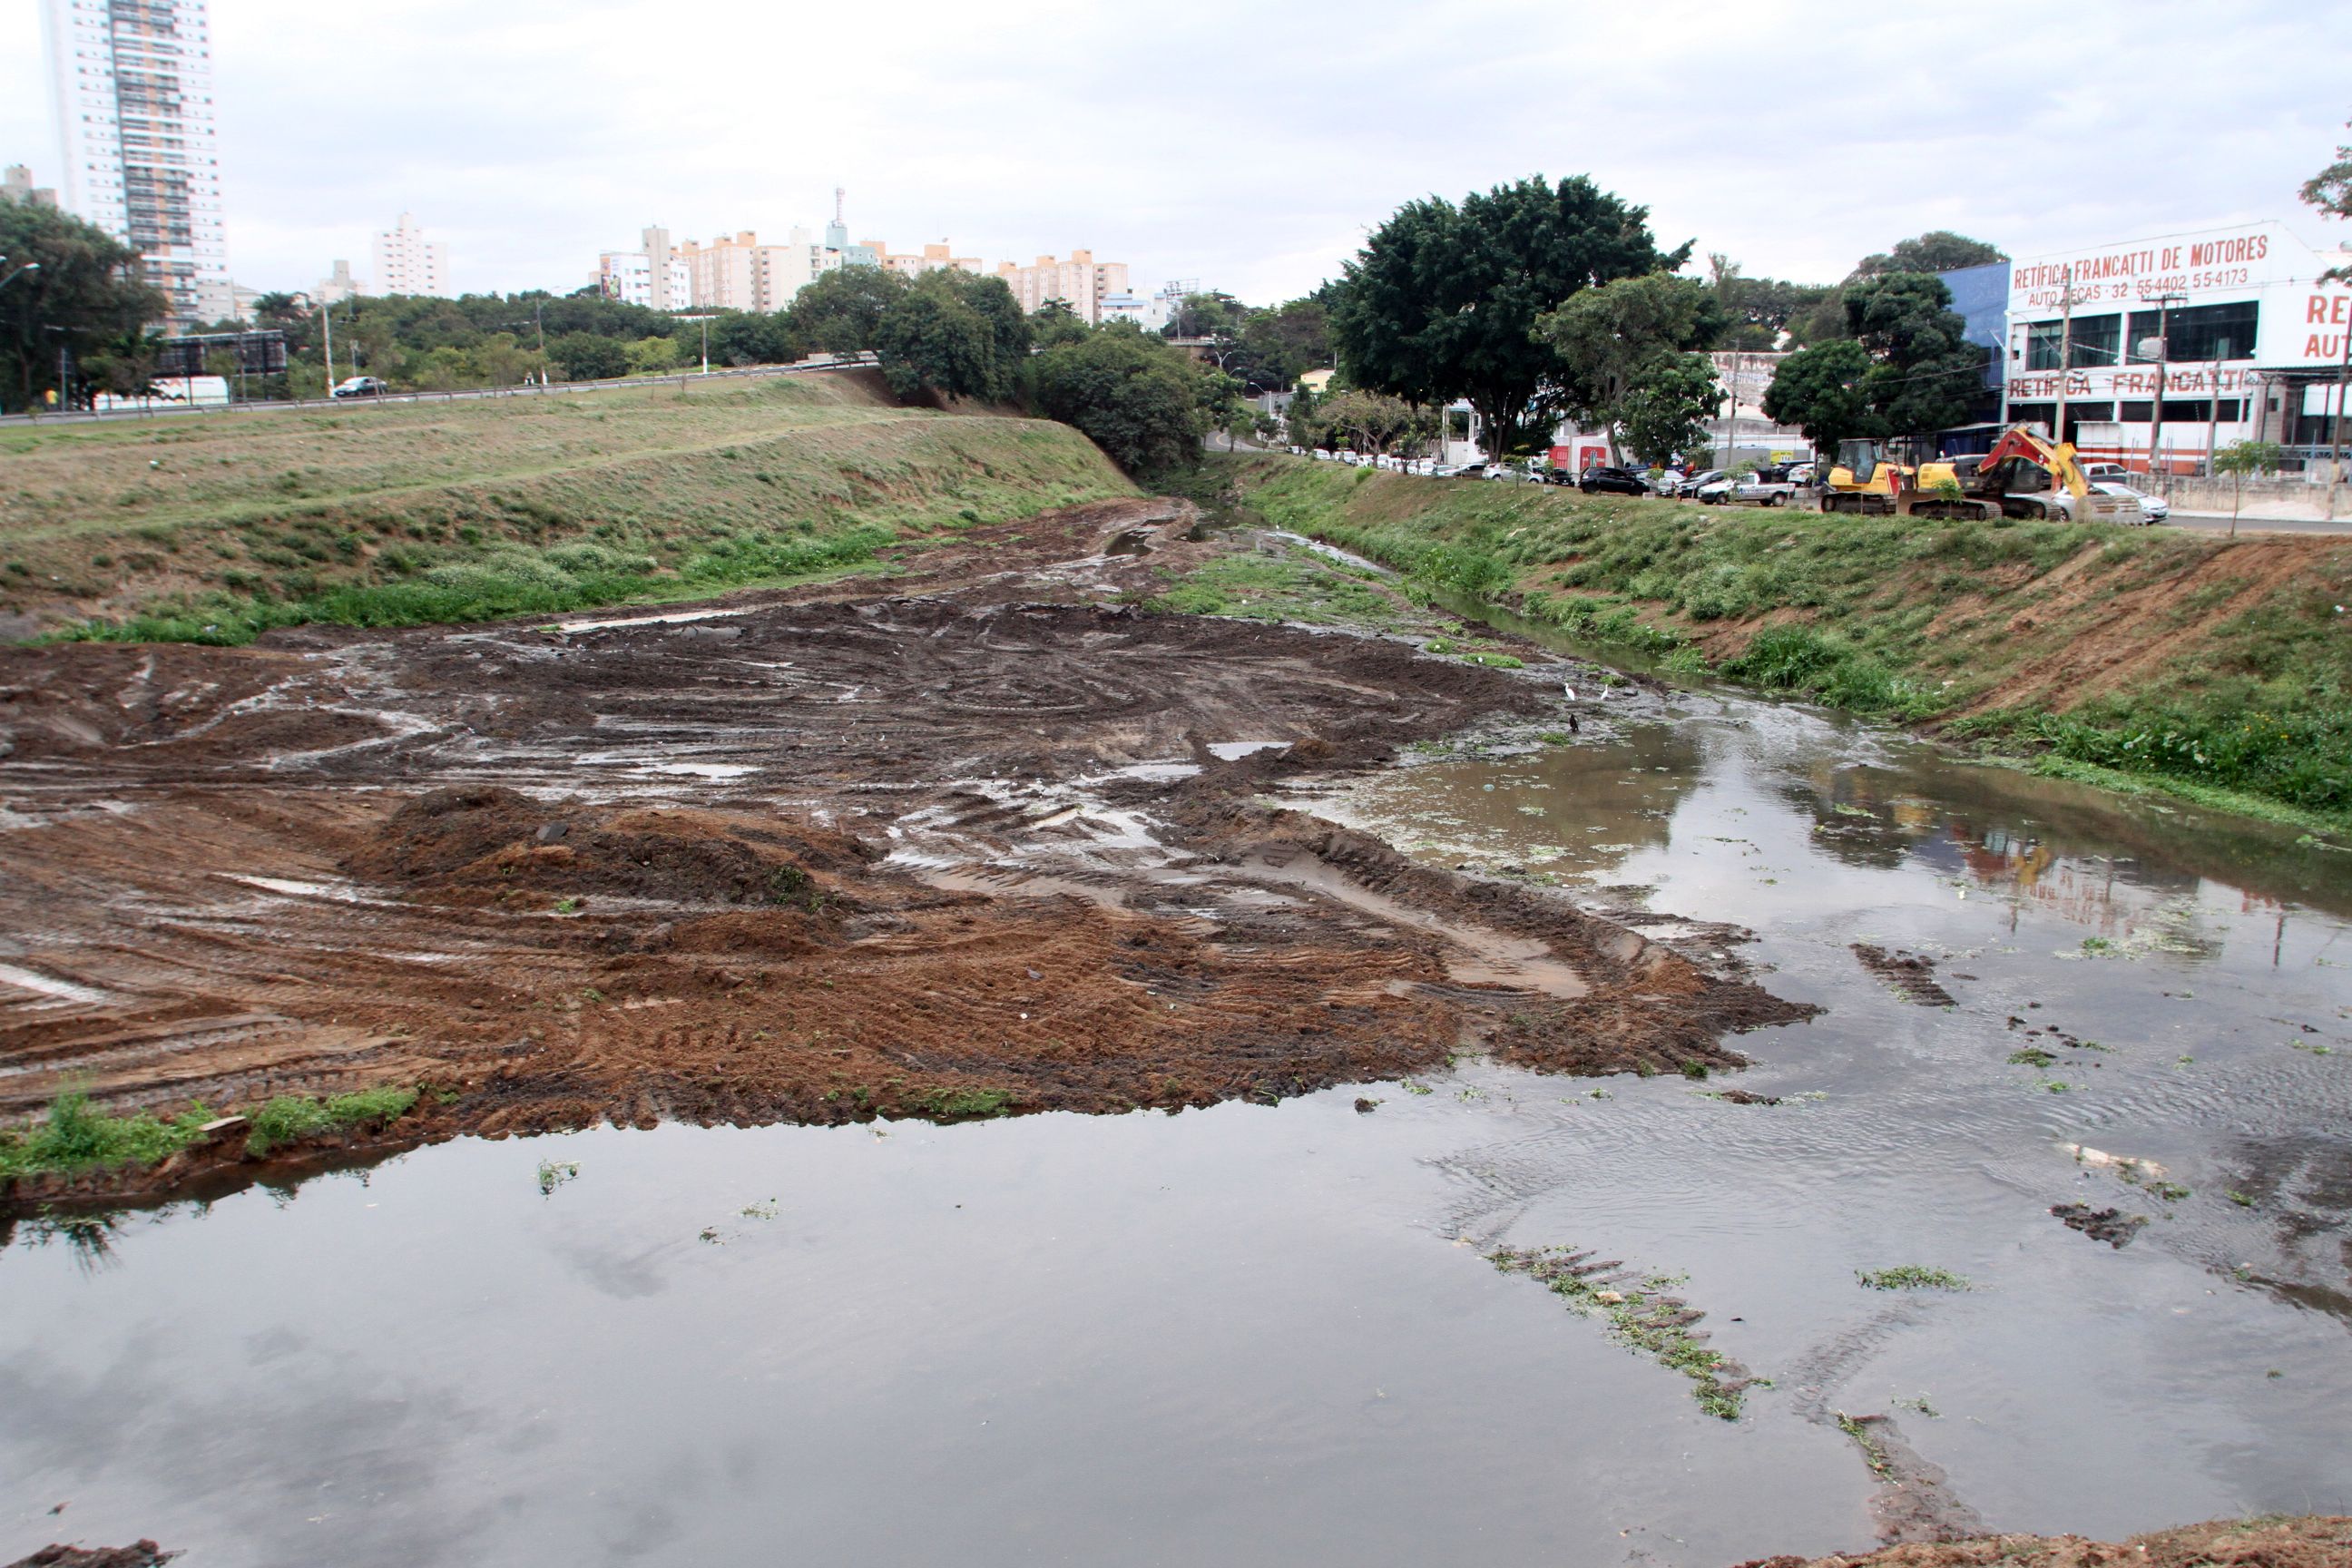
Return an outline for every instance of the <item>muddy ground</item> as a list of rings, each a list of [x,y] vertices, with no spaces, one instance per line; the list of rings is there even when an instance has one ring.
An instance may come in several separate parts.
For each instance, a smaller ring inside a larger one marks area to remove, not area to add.
[[[1867,1553],[1808,1559],[1788,1556],[1756,1560],[1739,1568],[1971,1568],[2000,1563],[2019,1568],[2095,1568],[2129,1564],[2138,1568],[2343,1568],[2352,1562],[2352,1518],[2308,1517],[2297,1519],[2226,1520],[2136,1536],[2121,1543],[2100,1542],[2075,1536],[2000,1535],[1949,1542],[1908,1543]]]
[[[1677,951],[1533,887],[1413,868],[1381,843],[1280,807],[1283,782],[1385,763],[1405,743],[1478,725],[1559,721],[1562,666],[1495,670],[1422,653],[1410,641],[1139,612],[1132,602],[1209,551],[1179,504],[1110,502],[983,530],[905,557],[901,574],[675,610],[398,633],[305,628],[247,648],[76,645],[0,649],[0,1115],[21,1120],[74,1082],[115,1107],[228,1106],[390,1083],[430,1088],[397,1139],[676,1119],[733,1122],[1190,1106],[1412,1074],[1473,1048],[1546,1069],[1598,1073],[1737,1065],[1727,1033],[1802,1015],[1742,978],[1720,949]],[[220,1173],[227,1147],[96,1187],[158,1192]]]

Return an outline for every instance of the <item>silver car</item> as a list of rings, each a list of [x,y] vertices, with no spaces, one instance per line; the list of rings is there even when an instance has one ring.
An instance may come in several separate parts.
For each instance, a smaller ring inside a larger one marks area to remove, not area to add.
[[[2117,481],[2100,480],[2091,482],[2089,489],[2113,498],[2136,500],[2139,505],[2142,521],[2147,525],[2168,521],[2169,510],[2168,501],[2160,496],[2138,490],[2128,485]]]

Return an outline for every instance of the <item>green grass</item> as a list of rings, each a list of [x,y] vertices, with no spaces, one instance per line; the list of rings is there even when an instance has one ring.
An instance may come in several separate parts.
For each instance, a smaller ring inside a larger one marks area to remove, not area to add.
[[[2266,801],[2284,821],[2352,829],[2352,542],[2325,538],[2244,542],[2165,530],[2086,530],[2062,523],[1942,521],[1708,509],[1665,501],[1590,497],[1546,487],[1450,484],[1264,458],[1229,462],[1243,504],[1271,524],[1339,545],[1398,570],[1425,593],[1511,608],[1584,643],[1655,656],[1678,674],[1707,673],[1900,721],[1938,723],[1949,737],[2095,782],[2133,779],[2225,810]],[[2174,640],[2176,646],[2125,685],[2078,695],[2080,682],[2046,679],[2083,637]],[[2255,577],[2229,568],[2231,550],[2271,552],[2272,585],[2249,602]],[[2106,625],[2119,595],[2134,595],[2138,629]]]
[[[1355,573],[1301,550],[1292,550],[1280,557],[1243,552],[1215,557],[1174,582],[1145,605],[1153,612],[1232,616],[1254,620],[1381,630],[1392,629],[1402,624],[1402,608],[1396,599]]]
[[[273,627],[311,621],[391,627],[681,598],[844,571],[872,570],[888,545],[1134,490],[1076,431],[1045,421],[901,408],[854,377],[825,376],[693,388],[653,387],[572,398],[499,400],[187,422],[178,428],[50,427],[0,437],[0,611],[79,620],[76,636],[237,643]]]
[[[1963,1277],[1942,1269],[1913,1265],[1906,1265],[1873,1271],[1857,1271],[1856,1279],[1865,1288],[1880,1290],[1925,1289],[1964,1290],[1971,1289],[1970,1283]]]
[[[0,1130],[0,1181],[27,1175],[71,1174],[115,1165],[151,1166],[194,1144],[204,1126],[223,1114],[198,1104],[173,1118],[144,1111],[118,1115],[97,1110],[84,1090],[69,1089],[58,1094],[42,1119],[26,1127]],[[247,1113],[250,1128],[247,1147],[256,1156],[320,1131],[387,1125],[408,1112],[419,1096],[415,1089],[381,1088],[320,1100],[280,1096]]]
[[[992,1089],[971,1089],[961,1090],[936,1090],[915,1098],[912,1103],[923,1114],[938,1120],[986,1119],[1004,1115],[1013,1099],[1009,1091]]]

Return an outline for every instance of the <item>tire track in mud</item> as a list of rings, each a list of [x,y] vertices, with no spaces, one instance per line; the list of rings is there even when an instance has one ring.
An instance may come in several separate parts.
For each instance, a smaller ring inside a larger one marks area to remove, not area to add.
[[[1032,563],[1006,568],[978,538],[921,558],[928,596],[769,596],[729,612],[382,634],[310,627],[247,649],[70,646],[0,650],[0,795],[9,852],[0,872],[0,963],[34,985],[0,986],[0,1115],[34,1110],[71,1077],[120,1103],[237,1102],[395,1081],[436,1086],[404,1138],[674,1119],[743,1122],[1200,1105],[1423,1071],[1466,1042],[1539,1069],[1596,1072],[1738,1063],[1723,1035],[1808,1012],[1539,889],[1415,867],[1379,840],[1255,802],[1287,778],[1383,763],[1406,742],[1551,710],[1559,681],[1430,657],[1398,640],[1134,611],[1103,600],[1150,582],[1151,558],[1102,548],[1156,516],[1167,551],[1184,516],[1130,502],[1018,525]],[[1061,604],[1023,599],[1047,577]]]

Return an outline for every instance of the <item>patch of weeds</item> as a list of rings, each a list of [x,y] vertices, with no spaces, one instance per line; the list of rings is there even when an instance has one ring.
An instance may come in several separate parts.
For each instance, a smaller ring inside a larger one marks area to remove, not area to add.
[[[602,991],[594,987],[583,988],[581,994],[583,1002],[593,1005],[601,1004],[605,1000]]]
[[[2053,1054],[2038,1047],[2026,1047],[2013,1052],[2006,1058],[2010,1064],[2027,1066],[2039,1069],[2045,1069],[2053,1065],[2056,1059]]]
[[[2335,1052],[2332,1047],[2326,1045],[2302,1041],[2290,1042],[2294,1048],[2322,1058],[2332,1056]]]
[[[2184,1185],[2169,1182],[2157,1182],[2148,1185],[2147,1189],[2151,1194],[2165,1202],[2176,1202],[2187,1199],[2191,1195],[2191,1189]]]
[[[1682,1276],[1655,1276],[1638,1281],[1623,1280],[1619,1264],[1591,1262],[1591,1254],[1557,1247],[1523,1250],[1503,1249],[1487,1258],[1503,1273],[1523,1273],[1545,1285],[1580,1315],[1601,1315],[1609,1324],[1612,1338],[1694,1382],[1694,1397],[1706,1413],[1727,1422],[1739,1418],[1746,1389],[1757,1383],[1739,1364],[1705,1344],[1692,1328],[1704,1315],[1664,1291],[1682,1281]]]
[[[1967,1290],[1973,1288],[1966,1278],[1939,1268],[1907,1265],[1874,1271],[1856,1271],[1856,1279],[1865,1288],[1881,1290],[1918,1289]]]
[[[2241,1207],[2252,1208],[2256,1202],[2254,1197],[2242,1192],[2231,1190],[2225,1194],[2230,1202]]]
[[[176,1118],[165,1119],[145,1112],[118,1117],[97,1110],[84,1090],[66,1089],[52,1101],[46,1119],[24,1130],[0,1130],[0,1178],[38,1173],[69,1173],[119,1163],[153,1164],[189,1146],[215,1114],[199,1104]]]
[[[418,1098],[417,1089],[388,1087],[335,1096],[323,1100],[290,1096],[275,1098],[249,1114],[248,1152],[259,1157],[275,1148],[321,1131],[384,1126],[410,1111]]]
[[[577,1163],[543,1160],[538,1163],[537,1177],[539,1187],[543,1196],[550,1195],[560,1186],[578,1177],[581,1170]]]
[[[1013,1099],[1009,1091],[993,1089],[969,1089],[959,1090],[937,1090],[915,1098],[913,1103],[917,1109],[936,1120],[992,1118],[1004,1114]]]
[[[2083,938],[2081,944],[2082,952],[2086,955],[2097,955],[2116,951],[2116,944],[2110,940],[2095,936]]]
[[[1696,1080],[1705,1080],[1709,1075],[1709,1069],[1705,1063],[1695,1060],[1684,1063],[1680,1070],[1685,1077]]]
[[[1401,1081],[1401,1085],[1408,1093],[1418,1096],[1426,1096],[1434,1092],[1431,1088],[1415,1080],[1406,1079]]]
[[[779,866],[772,871],[768,879],[768,896],[771,903],[797,909],[811,914],[816,913],[824,902],[824,895],[806,871],[799,866]]]
[[[780,1212],[776,1199],[771,1199],[745,1205],[739,1213],[742,1217],[764,1221],[775,1219]]]
[[[571,915],[576,913],[582,907],[583,900],[578,897],[567,897],[555,903],[554,912],[560,915]]]
[[[1927,1394],[1924,1392],[1914,1398],[1894,1400],[1895,1408],[1911,1410],[1929,1419],[1939,1418],[1940,1414],[1932,1405]]]

